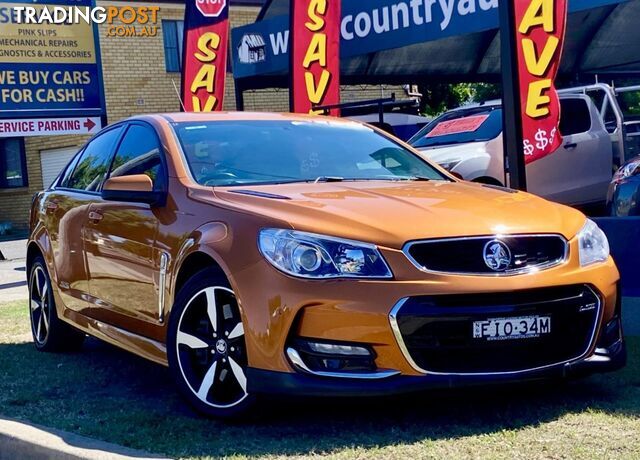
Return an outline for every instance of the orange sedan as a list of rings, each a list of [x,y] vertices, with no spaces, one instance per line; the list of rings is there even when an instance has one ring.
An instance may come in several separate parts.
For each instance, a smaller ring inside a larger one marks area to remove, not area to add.
[[[35,346],[44,352],[78,348],[87,333],[170,368],[182,393],[196,409],[211,416],[236,416],[247,410],[260,394],[279,393],[309,395],[371,395],[424,390],[428,388],[574,376],[618,369],[626,363],[618,286],[619,277],[603,232],[580,212],[524,193],[494,186],[462,182],[418,156],[410,147],[364,124],[332,118],[269,114],[233,113],[225,114],[172,114],[140,116],[112,125],[87,142],[50,188],[34,197],[28,258],[31,321]]]

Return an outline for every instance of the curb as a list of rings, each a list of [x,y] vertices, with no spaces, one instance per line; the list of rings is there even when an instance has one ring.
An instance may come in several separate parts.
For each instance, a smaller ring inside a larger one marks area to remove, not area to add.
[[[168,459],[163,457],[70,433],[43,427],[10,419],[0,418],[0,460],[27,459],[72,460],[86,459],[91,460],[153,460]]]

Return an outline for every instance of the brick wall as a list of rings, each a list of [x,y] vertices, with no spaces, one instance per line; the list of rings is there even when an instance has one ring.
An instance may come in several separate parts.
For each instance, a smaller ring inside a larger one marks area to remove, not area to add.
[[[184,15],[184,5],[177,4],[162,4],[158,16],[158,34],[154,37],[107,37],[107,24],[99,26],[107,114],[109,123],[113,123],[136,114],[178,111],[180,107],[173,83],[180,86],[180,73],[167,73],[165,67],[162,27],[162,20],[181,20]],[[29,186],[25,188],[9,190],[0,190],[0,221],[11,221],[17,229],[26,229],[32,196],[43,188],[40,157],[42,150],[71,147],[79,147],[86,142],[87,136],[57,136],[53,137],[32,137],[25,140]],[[267,89],[245,92],[245,110],[264,111],[288,111],[288,89]],[[391,92],[402,95],[401,87],[365,86],[342,87],[343,101],[349,101],[390,96]],[[257,7],[232,7],[230,12],[231,28],[254,22],[259,11]],[[230,74],[226,84],[225,110],[236,110],[233,79]],[[121,7],[123,2],[99,1],[98,6],[116,5]]]

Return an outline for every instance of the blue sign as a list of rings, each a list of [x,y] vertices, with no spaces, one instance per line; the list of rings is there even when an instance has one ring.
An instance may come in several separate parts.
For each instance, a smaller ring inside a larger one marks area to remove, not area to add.
[[[97,25],[81,20],[74,24],[31,20],[26,10],[35,8],[35,17],[39,19],[45,9],[53,15],[56,9],[69,11],[69,7],[94,8],[95,0],[40,0],[25,2],[6,0],[0,0],[0,27],[2,31],[0,38],[0,118],[17,118],[81,116],[103,116],[105,112],[104,94]]]
[[[345,58],[432,41],[454,36],[491,30],[499,28],[498,0],[369,0],[365,2],[358,0],[342,0],[341,40],[341,56]],[[233,29],[232,36],[233,73],[236,79],[261,75],[281,75],[288,72],[289,16],[284,15]],[[626,0],[570,0],[569,11],[574,12],[622,2]]]

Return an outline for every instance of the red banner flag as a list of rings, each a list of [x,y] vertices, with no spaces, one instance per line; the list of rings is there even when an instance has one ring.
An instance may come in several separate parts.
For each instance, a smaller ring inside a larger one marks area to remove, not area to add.
[[[184,39],[182,85],[182,98],[185,112],[205,112],[222,110],[224,98],[227,60],[229,28],[228,15],[228,0],[187,0],[186,5],[184,27]]]
[[[559,131],[560,109],[559,99],[554,83],[559,67],[566,26],[567,10],[567,0],[514,0],[519,76],[521,108],[522,112],[523,148],[526,163],[532,162],[554,152],[563,142]]]
[[[340,55],[339,50],[340,42],[341,0],[291,0],[291,73],[290,104],[292,112],[301,113],[314,113],[314,107],[320,105],[330,105],[340,103]],[[339,116],[339,110],[333,108],[331,115]]]

